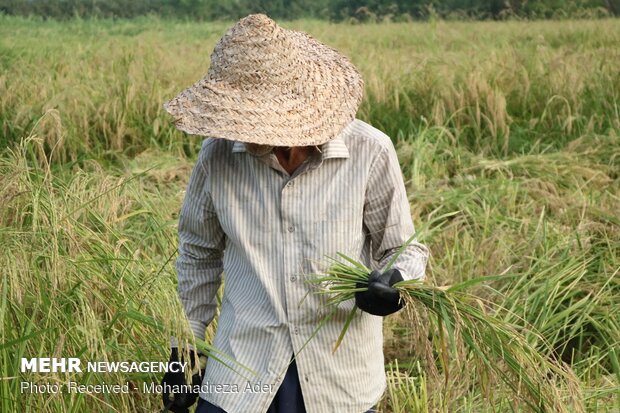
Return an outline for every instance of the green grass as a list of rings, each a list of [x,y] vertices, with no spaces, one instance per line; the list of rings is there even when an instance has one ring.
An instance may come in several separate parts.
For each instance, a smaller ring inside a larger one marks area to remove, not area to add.
[[[500,282],[511,280],[508,275],[497,276],[472,279],[441,288],[416,279],[397,282],[393,287],[398,290],[405,306],[404,316],[413,335],[418,358],[425,361],[425,374],[434,378],[433,391],[455,398],[454,394],[468,388],[477,388],[492,407],[499,397],[510,397],[514,407],[538,412],[552,411],[557,412],[584,411],[578,381],[568,365],[554,355],[554,350],[546,339],[527,321],[493,301],[470,294],[467,290],[476,284],[485,284],[493,280]],[[338,258],[334,258],[326,273],[308,279],[309,283],[317,288],[316,293],[327,295],[327,305],[335,309],[340,303],[354,299],[355,293],[366,289],[370,269],[350,257],[340,254]],[[346,335],[350,322],[359,310],[354,305],[333,348],[335,352]],[[382,270],[389,270],[400,252]],[[443,382],[439,380],[439,367],[443,373]],[[550,318],[557,317],[553,312]]]
[[[506,275],[472,287],[472,293],[506,308],[505,320],[513,324],[526,323],[539,331],[552,348],[547,356],[569,363],[578,379],[586,412],[620,411],[620,320],[618,315],[620,254],[620,75],[620,21],[598,21],[380,24],[352,26],[303,21],[288,23],[349,54],[366,79],[366,96],[358,115],[394,137],[410,199],[412,215],[421,239],[431,249],[428,276],[437,286],[450,285],[486,276]],[[160,104],[206,73],[209,51],[226,27],[226,23],[187,23],[145,18],[134,21],[94,21],[48,22],[0,16],[0,302],[0,411],[75,412],[156,411],[159,397],[137,393],[110,396],[62,395],[47,397],[19,393],[19,357],[79,356],[85,359],[166,360],[168,333],[181,333],[182,313],[175,292],[176,221],[190,169],[201,140],[175,131]],[[491,412],[480,386],[440,388],[427,361],[419,358],[414,345],[418,332],[412,330],[402,315],[386,319],[386,356],[389,388],[381,405],[384,412]],[[75,377],[83,383],[159,380],[148,375],[95,375]],[[31,380],[61,381],[70,378],[63,375],[30,376]],[[511,402],[497,400],[495,411],[513,411]],[[532,345],[541,345],[534,334],[528,337]]]

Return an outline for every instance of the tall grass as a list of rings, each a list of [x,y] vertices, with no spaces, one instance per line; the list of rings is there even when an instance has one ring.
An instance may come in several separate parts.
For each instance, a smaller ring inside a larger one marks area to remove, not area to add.
[[[426,361],[426,373],[437,377],[439,365],[445,378],[444,385],[435,387],[434,392],[454,393],[454,389],[477,386],[492,407],[496,398],[511,397],[515,407],[540,412],[556,412],[583,411],[579,388],[576,377],[566,364],[554,357],[546,339],[521,318],[515,316],[513,323],[505,319],[512,317],[502,306],[466,292],[469,286],[489,281],[488,276],[443,287],[438,287],[416,279],[398,282],[392,286],[400,292],[400,297],[406,307],[405,315],[415,339],[414,344],[420,358]],[[326,273],[310,279],[310,283],[318,286],[317,293],[328,295],[328,306],[336,306],[345,301],[354,300],[354,293],[366,290],[370,269],[350,257],[340,255],[341,260],[334,258]],[[354,306],[335,345],[334,352],[345,337],[350,321],[359,310]],[[389,269],[397,255],[382,270]],[[500,279],[509,278],[503,274]],[[501,317],[505,314],[511,317]]]
[[[366,97],[359,115],[395,138],[418,233],[432,251],[428,275],[437,285],[449,285],[478,277],[505,275],[505,279],[490,278],[487,287],[473,287],[473,293],[507,308],[506,322],[524,320],[536,328],[553,349],[549,356],[570,363],[579,380],[586,411],[609,412],[620,410],[619,316],[620,220],[620,108],[620,25],[616,19],[599,21],[338,25],[309,21],[292,22],[288,26],[302,29],[350,55],[366,79]],[[19,393],[18,357],[65,355],[117,360],[165,360],[168,333],[183,319],[174,288],[175,224],[186,181],[200,138],[189,138],[175,131],[160,104],[206,72],[209,51],[227,24],[170,22],[163,20],[45,22],[0,16],[0,303],[2,343],[0,347],[0,412],[29,409],[44,412],[75,411],[155,411],[158,396],[139,393],[106,397],[65,395],[46,397]],[[493,409],[486,406],[478,387],[460,387],[452,394],[432,391],[443,382],[429,374],[426,360],[419,360],[413,347],[415,335],[399,315],[387,318],[385,332],[389,387],[381,407],[385,412],[466,412],[511,411],[511,401],[498,400]],[[159,380],[150,376],[79,376],[82,383]],[[65,376],[36,376],[35,380],[62,380]]]
[[[161,157],[136,158],[134,168],[145,167],[144,171],[111,174],[92,161],[83,168],[68,169],[39,164],[36,151],[42,147],[41,139],[28,139],[0,158],[0,235],[2,279],[0,302],[2,341],[0,352],[2,374],[0,410],[4,412],[18,411],[26,406],[33,411],[49,412],[116,411],[154,411],[159,404],[158,396],[145,394],[139,386],[144,382],[158,382],[160,376],[147,374],[35,373],[22,375],[19,371],[21,357],[78,357],[85,361],[163,361],[169,357],[163,343],[172,332],[181,330],[183,317],[175,293],[171,261],[175,253],[175,216],[181,197],[178,189],[171,188],[161,192],[156,188],[163,182],[180,184],[186,177],[177,168],[184,165],[176,162],[174,170],[168,169]],[[46,395],[20,391],[21,380],[39,383],[65,383],[70,379],[85,384],[110,383],[131,383],[140,389],[127,394],[95,395],[66,393]]]
[[[557,148],[585,134],[605,134],[620,127],[620,75],[618,71],[620,28],[616,20],[566,22],[448,23],[385,24],[350,26],[307,21],[288,23],[289,27],[309,31],[320,39],[348,54],[360,68],[366,81],[366,97],[360,115],[395,137],[421,124],[446,128],[458,142],[480,152],[503,154],[550,146]],[[4,133],[0,145],[7,146],[29,133],[43,113],[54,111],[57,115],[37,124],[37,128],[45,139],[48,152],[59,141],[55,155],[59,160],[74,160],[85,154],[122,150],[131,155],[153,145],[166,149],[181,148],[192,154],[197,140],[189,140],[176,131],[161,109],[161,103],[204,75],[208,66],[210,49],[228,26],[224,23],[184,23],[148,18],[120,22],[79,20],[63,23],[0,16],[0,129]]]

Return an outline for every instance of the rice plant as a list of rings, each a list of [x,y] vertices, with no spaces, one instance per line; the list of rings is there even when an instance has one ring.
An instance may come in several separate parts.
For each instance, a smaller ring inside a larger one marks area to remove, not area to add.
[[[366,25],[331,24],[308,20],[284,23],[287,27],[304,30],[350,56],[366,78],[365,98],[358,116],[394,137],[415,222],[432,254],[427,275],[437,285],[455,286],[480,278],[458,293],[481,298],[470,305],[511,325],[548,359],[568,363],[577,378],[586,412],[620,412],[620,315],[619,311],[620,223],[617,210],[620,197],[620,25],[616,19],[589,21],[383,23]],[[177,133],[160,104],[203,75],[208,65],[208,52],[230,23],[222,22],[191,23],[161,19],[56,21],[0,16],[0,375],[0,411],[89,412],[155,411],[161,405],[157,395],[135,393],[104,398],[70,395],[49,397],[19,393],[16,361],[22,356],[78,355],[108,359],[166,360],[169,330],[183,329],[183,316],[175,291],[175,273],[171,265],[176,249],[176,221],[189,172],[202,139]],[[419,324],[413,329],[410,313],[417,306],[409,304],[406,310],[387,318],[384,331],[389,391],[379,405],[383,413],[439,412],[452,413],[510,412],[516,410],[501,376],[492,381],[479,374],[486,365],[467,363],[476,353],[467,353],[456,333],[452,344],[445,325],[442,343],[435,313],[419,309]],[[107,376],[109,382],[159,381],[160,376]],[[98,383],[107,378],[97,375],[81,378],[84,383]],[[437,356],[445,346],[450,363]]]
[[[436,373],[434,359],[438,362],[445,377],[446,386],[455,377],[451,377],[452,363],[456,363],[459,369],[471,369],[475,374],[480,390],[492,403],[497,394],[497,383],[503,383],[509,393],[534,412],[550,412],[584,411],[580,398],[578,381],[571,370],[560,361],[554,360],[540,350],[544,338],[525,323],[509,323],[501,318],[506,310],[497,305],[465,292],[468,286],[486,280],[476,279],[445,287],[438,287],[416,279],[402,281],[394,285],[406,305],[407,316],[411,323],[410,328],[418,334],[421,353],[432,373]],[[335,259],[325,275],[308,280],[322,287],[318,293],[329,295],[328,304],[336,306],[342,302],[354,299],[355,292],[365,291],[370,270],[363,264],[341,254],[342,262]],[[335,351],[345,336],[349,324],[357,309],[353,308],[335,345]],[[532,335],[539,339],[538,347],[530,342]]]

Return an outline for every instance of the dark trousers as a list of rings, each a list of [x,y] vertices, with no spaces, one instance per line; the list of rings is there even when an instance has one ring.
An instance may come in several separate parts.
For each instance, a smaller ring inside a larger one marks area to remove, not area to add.
[[[305,413],[305,408],[297,371],[296,363],[293,360],[286,373],[282,383],[277,392],[274,399],[266,413]],[[224,410],[199,397],[198,405],[195,413],[226,413]],[[376,411],[372,409],[365,413],[372,413]]]

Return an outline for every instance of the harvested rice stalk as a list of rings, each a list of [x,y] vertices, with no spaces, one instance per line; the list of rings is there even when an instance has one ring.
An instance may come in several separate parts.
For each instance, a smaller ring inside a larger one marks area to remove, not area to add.
[[[438,287],[419,280],[406,280],[395,284],[406,304],[404,315],[414,331],[420,330],[423,356],[427,360],[431,360],[428,367],[436,370],[438,363],[444,373],[446,386],[449,380],[450,364],[463,363],[461,371],[475,372],[477,382],[486,398],[491,402],[494,397],[501,393],[495,384],[503,384],[511,396],[523,402],[533,412],[583,412],[583,407],[579,395],[579,385],[571,369],[562,363],[546,356],[545,340],[536,332],[526,326],[518,326],[504,321],[500,316],[507,311],[498,305],[467,293],[465,289],[475,283],[489,280],[481,278],[448,287]],[[355,292],[365,290],[370,270],[365,265],[339,253],[344,262],[332,258],[333,263],[325,274],[309,280],[320,287],[317,292],[328,295],[327,306],[335,306],[354,297]],[[334,352],[343,339],[357,308],[354,306],[335,345]],[[541,351],[528,341],[525,337],[535,337]],[[420,329],[422,320],[427,324]]]

